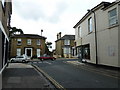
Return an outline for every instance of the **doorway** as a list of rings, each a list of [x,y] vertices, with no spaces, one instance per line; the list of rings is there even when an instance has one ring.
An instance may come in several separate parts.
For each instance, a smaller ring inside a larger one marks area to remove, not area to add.
[[[27,57],[32,57],[32,48],[25,48],[25,55],[29,56]]]

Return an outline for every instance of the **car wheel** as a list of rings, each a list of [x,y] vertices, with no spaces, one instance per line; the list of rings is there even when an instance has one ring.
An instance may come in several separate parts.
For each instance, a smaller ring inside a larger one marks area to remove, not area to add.
[[[11,62],[14,62],[14,60],[11,60]]]
[[[41,59],[42,62],[44,59]]]
[[[53,61],[54,61],[54,59],[50,59]]]
[[[22,60],[22,62],[25,62],[25,60]]]

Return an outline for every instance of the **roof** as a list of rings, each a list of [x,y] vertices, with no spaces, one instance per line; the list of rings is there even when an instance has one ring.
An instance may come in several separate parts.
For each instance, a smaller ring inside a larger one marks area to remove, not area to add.
[[[15,35],[10,37],[13,38],[38,38],[45,39],[47,38],[36,34],[19,34],[21,35]]]
[[[98,10],[99,8],[103,7],[102,9],[106,8],[115,2],[111,3],[110,2],[102,2],[96,6],[98,5],[91,9],[91,11],[95,11]],[[92,12],[88,11],[83,17],[73,28],[75,28],[87,18]],[[104,7],[103,6],[104,6]]]
[[[75,40],[75,35],[65,35],[59,39],[54,42],[56,42],[60,40],[67,40],[65,39],[70,40]]]

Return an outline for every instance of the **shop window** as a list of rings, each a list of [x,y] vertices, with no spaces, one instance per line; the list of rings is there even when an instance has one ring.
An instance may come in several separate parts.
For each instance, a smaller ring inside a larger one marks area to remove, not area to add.
[[[90,45],[88,43],[87,45],[83,45],[83,59],[90,59]]]

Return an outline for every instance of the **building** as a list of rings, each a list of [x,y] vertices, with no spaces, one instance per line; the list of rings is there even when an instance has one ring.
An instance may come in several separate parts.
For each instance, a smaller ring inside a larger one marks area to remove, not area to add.
[[[34,34],[22,34],[18,35],[15,35],[11,37],[11,52],[10,56],[12,57],[19,56],[24,54],[28,56],[29,57],[39,57],[44,54],[45,54],[45,50],[46,46],[45,48],[45,42],[46,38],[42,36]]]
[[[11,0],[7,1],[8,0],[0,0],[0,90],[2,86],[1,84],[2,82],[1,81],[2,73],[4,70],[7,64],[8,58],[9,54],[8,56],[9,42],[9,32],[10,22],[12,11],[12,4]]]
[[[120,28],[120,0],[116,0],[116,1],[111,3],[109,2],[102,2],[87,12],[79,22],[73,27],[75,30],[75,39],[77,50],[77,56],[80,56],[80,58],[85,59],[87,62],[92,63],[98,65],[104,65],[116,67],[119,67],[118,61],[119,63],[118,54],[118,35]]]
[[[61,31],[58,35],[57,33],[57,40],[54,42],[56,43],[56,47],[55,51],[56,57],[60,57],[71,58],[72,56],[72,48],[74,45],[75,35],[63,35],[65,36],[61,37]]]

